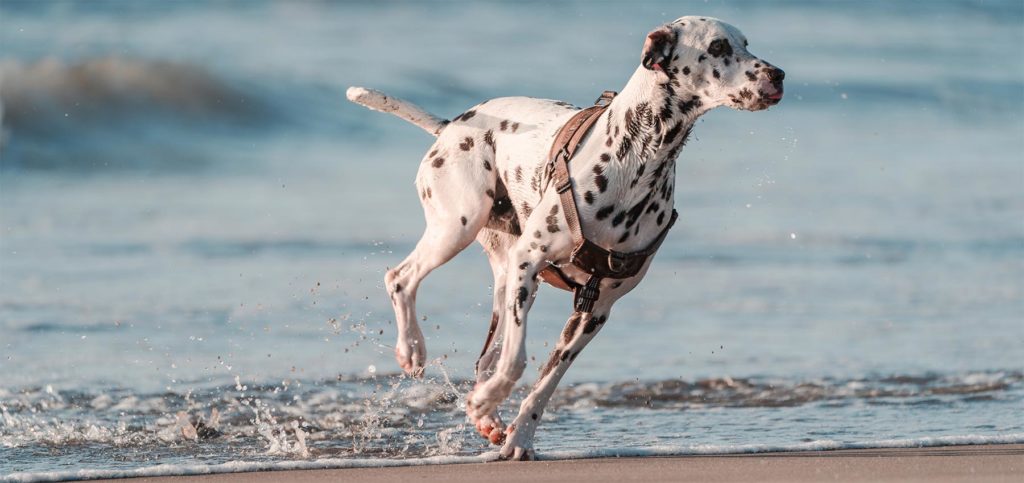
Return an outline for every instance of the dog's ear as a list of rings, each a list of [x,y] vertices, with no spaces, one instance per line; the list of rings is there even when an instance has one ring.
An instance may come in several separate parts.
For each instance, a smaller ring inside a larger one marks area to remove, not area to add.
[[[666,61],[671,57],[676,39],[676,34],[673,29],[668,26],[662,26],[652,31],[648,34],[642,51],[641,59],[641,63],[647,70],[660,69],[664,69]]]

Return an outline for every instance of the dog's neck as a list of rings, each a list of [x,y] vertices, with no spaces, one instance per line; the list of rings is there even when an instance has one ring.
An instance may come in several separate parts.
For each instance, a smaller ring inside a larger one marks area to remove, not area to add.
[[[697,92],[695,86],[674,75],[639,66],[619,95],[614,98],[606,114],[606,128],[616,139],[614,160],[630,164],[641,164],[673,153],[670,161],[674,161],[697,119],[710,108]]]
[[[675,162],[696,120],[709,109],[688,82],[660,71],[653,71],[639,67],[620,94],[615,97],[604,114],[604,119],[595,126],[595,133],[605,134],[598,137],[610,158],[608,169],[618,171],[610,188],[630,209],[630,213],[650,205],[671,209],[674,203]]]

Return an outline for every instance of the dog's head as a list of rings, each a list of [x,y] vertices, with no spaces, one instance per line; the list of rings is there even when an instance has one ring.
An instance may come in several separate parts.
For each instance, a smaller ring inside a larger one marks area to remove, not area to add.
[[[778,103],[783,98],[783,87],[784,71],[749,53],[747,39],[738,29],[720,20],[708,17],[682,17],[669,24],[660,27],[648,33],[641,56],[642,67],[664,76],[666,81],[678,80],[681,85],[689,87],[701,96],[703,105],[707,108],[722,105],[754,111],[765,109]]]

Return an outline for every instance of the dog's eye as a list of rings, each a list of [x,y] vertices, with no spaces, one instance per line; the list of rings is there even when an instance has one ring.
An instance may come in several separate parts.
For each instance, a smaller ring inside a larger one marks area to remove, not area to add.
[[[727,39],[716,39],[710,43],[707,51],[709,55],[716,57],[720,57],[725,56],[732,55],[732,48]]]

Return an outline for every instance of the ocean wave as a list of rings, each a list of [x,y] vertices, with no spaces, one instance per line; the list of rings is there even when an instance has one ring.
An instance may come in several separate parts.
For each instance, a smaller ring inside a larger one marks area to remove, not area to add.
[[[418,382],[396,374],[373,377],[340,376],[330,381],[285,380],[275,383],[243,384],[237,377],[234,384],[220,385],[198,382],[187,392],[136,393],[127,389],[91,390],[63,390],[46,385],[12,389],[0,388],[0,446],[14,448],[39,445],[96,444],[118,447],[163,447],[169,444],[190,444],[203,440],[226,451],[261,451],[267,447],[294,448],[301,434],[304,452],[306,441],[317,444],[316,455],[357,457],[370,453],[383,457],[430,456],[460,451],[466,442],[451,434],[453,421],[462,421],[465,396],[472,387],[473,381],[438,377]],[[833,408],[863,404],[915,405],[930,404],[949,406],[981,401],[1019,398],[1024,372],[997,371],[946,375],[900,375],[842,380],[830,379],[813,380],[751,379],[726,377],[688,381],[678,379],[642,382],[586,383],[560,388],[552,397],[550,408],[576,411],[605,408],[647,411],[679,411],[739,408],[783,408],[818,404]],[[528,388],[521,387],[513,398],[522,398]],[[461,424],[453,429],[461,434],[466,430]],[[448,430],[448,441],[437,438]]]
[[[892,376],[866,379],[802,381],[798,382],[748,379],[727,377],[689,382],[677,379],[652,382],[629,382],[610,384],[583,384],[561,389],[553,398],[554,403],[568,406],[591,405],[602,407],[648,407],[654,409],[684,409],[695,407],[789,407],[821,402],[836,404],[851,404],[857,400],[886,401],[896,404],[911,404],[921,401],[929,403],[942,403],[941,396],[968,396],[1003,391],[1024,380],[1024,372],[998,372],[948,376],[937,375],[909,376]]]
[[[3,154],[2,168],[42,169],[134,166],[195,166],[198,157],[196,148],[212,141],[204,138],[211,134],[266,125],[273,119],[271,106],[251,86],[221,78],[201,66],[181,62],[156,61],[110,56],[68,62],[50,58],[31,63],[9,60],[0,62],[0,149]],[[194,135],[203,131],[204,139]]]
[[[240,120],[250,119],[262,109],[260,101],[252,98],[241,88],[220,79],[204,68],[192,64],[163,61],[153,61],[112,56],[78,61],[72,63],[50,58],[31,63],[9,60],[0,63],[0,98],[3,104],[3,122],[9,129],[24,130],[46,129],[61,117],[80,122],[126,115],[155,108],[184,116],[201,117],[217,116],[234,117]]]

